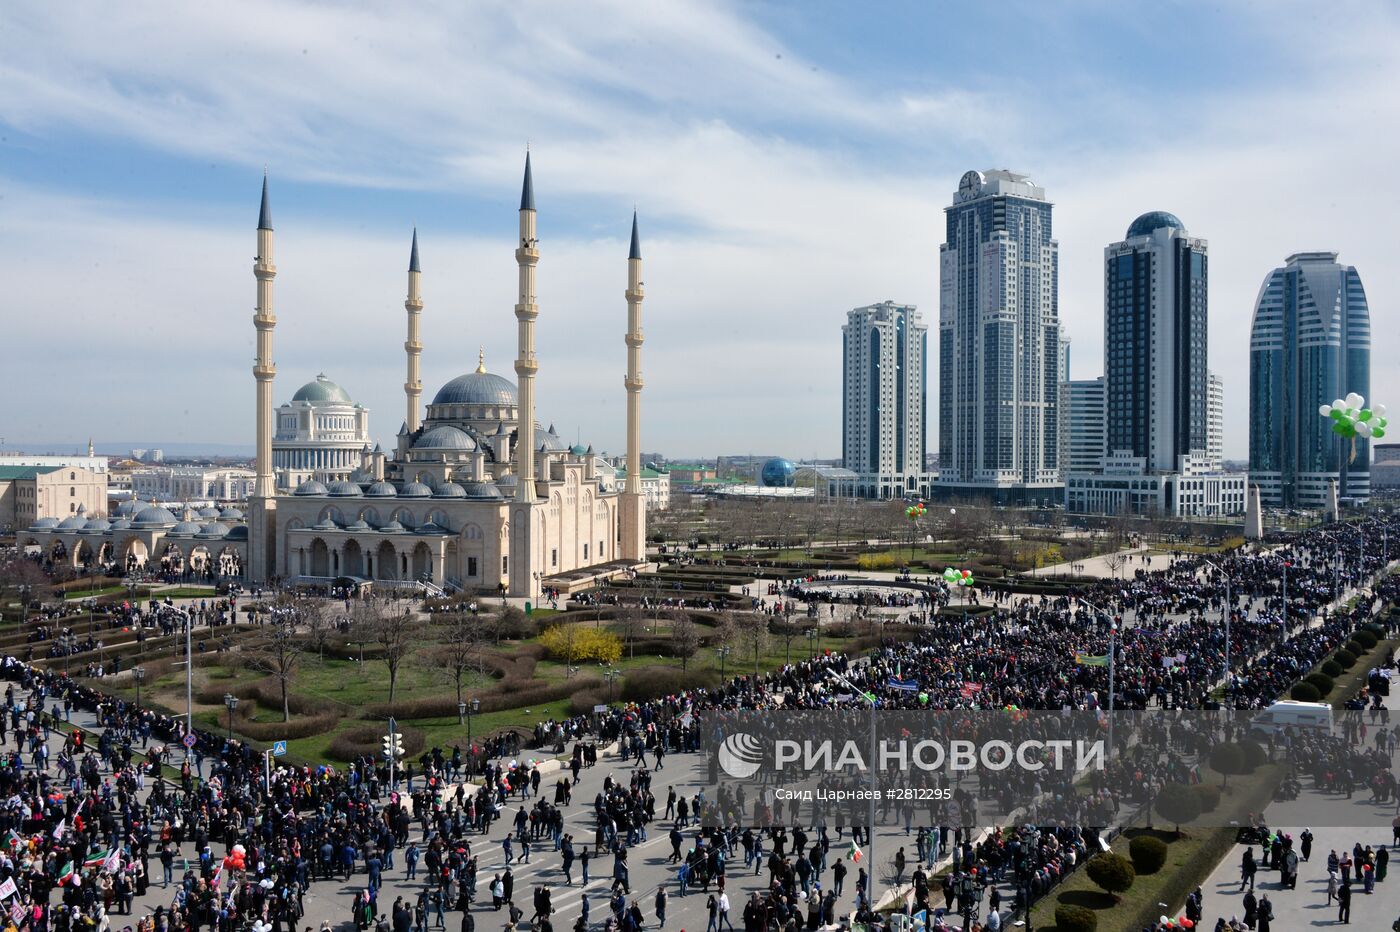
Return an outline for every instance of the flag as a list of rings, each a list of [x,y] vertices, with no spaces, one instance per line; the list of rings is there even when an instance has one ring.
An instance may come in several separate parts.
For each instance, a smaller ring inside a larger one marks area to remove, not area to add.
[[[74,877],[74,864],[70,861],[60,869],[57,882],[61,886],[65,885]]]
[[[1075,652],[1074,662],[1078,665],[1089,666],[1108,666],[1108,655],[1090,655],[1085,652]]]
[[[57,841],[62,839],[65,831],[66,822],[60,820],[56,825],[51,836]]]
[[[111,852],[104,850],[89,854],[83,861],[82,867],[87,868],[103,866]]]
[[[863,856],[862,850],[853,842],[848,853],[848,856],[852,863],[859,863]]]
[[[107,857],[102,864],[102,870],[109,872],[115,872],[120,868],[121,862],[121,851],[120,847],[114,847],[110,851]]]
[[[23,838],[15,831],[12,829],[7,833],[6,840],[7,845],[12,851],[24,844]]]

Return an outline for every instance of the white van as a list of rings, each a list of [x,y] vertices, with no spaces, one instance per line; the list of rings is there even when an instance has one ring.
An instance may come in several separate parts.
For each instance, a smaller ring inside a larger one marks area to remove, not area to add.
[[[1263,732],[1278,732],[1287,727],[1332,730],[1332,707],[1326,703],[1289,700],[1281,700],[1274,703],[1254,717],[1250,729]]]

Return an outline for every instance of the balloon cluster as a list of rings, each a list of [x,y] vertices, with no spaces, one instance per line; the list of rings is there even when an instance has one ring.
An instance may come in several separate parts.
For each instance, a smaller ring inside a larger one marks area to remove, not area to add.
[[[909,520],[914,521],[925,516],[927,512],[927,508],[923,502],[919,502],[906,508],[905,514]]]
[[[1377,405],[1372,408],[1366,408],[1364,397],[1356,393],[1351,393],[1344,399],[1336,399],[1329,405],[1324,404],[1318,409],[1321,416],[1331,418],[1333,432],[1345,438],[1353,439],[1357,437],[1379,439],[1384,437],[1387,424],[1385,405]]]
[[[223,865],[226,869],[238,871],[242,871],[246,869],[246,848],[241,844],[236,844],[228,855],[223,858]]]
[[[969,586],[974,585],[974,579],[971,570],[959,570],[949,567],[944,570],[943,579],[950,586],[954,585]]]
[[[1177,929],[1192,930],[1195,926],[1195,922],[1189,918],[1184,916],[1177,919],[1170,918],[1165,915],[1160,915],[1158,923],[1162,928],[1170,930]]]

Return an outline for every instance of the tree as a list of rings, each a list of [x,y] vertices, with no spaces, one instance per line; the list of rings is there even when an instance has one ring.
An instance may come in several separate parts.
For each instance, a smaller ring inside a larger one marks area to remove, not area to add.
[[[683,671],[687,669],[689,659],[698,651],[700,644],[700,637],[697,626],[690,616],[689,612],[683,609],[676,609],[671,612],[671,642],[675,653],[681,658]]]
[[[1228,776],[1246,773],[1246,759],[1243,749],[1237,744],[1231,743],[1213,745],[1209,755],[1209,762],[1211,767],[1223,775],[1222,786],[1228,786]]]
[[[1110,894],[1117,895],[1130,889],[1136,878],[1136,873],[1131,862],[1125,857],[1116,853],[1106,852],[1093,856],[1086,865],[1086,872],[1092,882]]]
[[[484,636],[479,618],[464,613],[455,613],[447,618],[445,623],[438,626],[441,635],[439,643],[428,655],[427,666],[453,684],[459,709],[459,725],[464,717],[460,710],[463,703],[464,681],[474,662],[479,659]]]
[[[635,658],[635,644],[642,637],[646,630],[646,618],[640,607],[634,604],[629,604],[621,607],[615,617],[614,626],[626,647],[630,659]]]
[[[785,664],[791,664],[791,647],[794,640],[803,634],[808,625],[792,620],[789,616],[773,621],[772,630],[783,642],[785,651]]]
[[[377,644],[381,649],[381,660],[385,663],[389,676],[388,700],[391,705],[395,699],[398,674],[404,661],[413,652],[419,625],[408,611],[399,611],[394,607],[371,600],[364,603],[357,625],[362,631],[361,636],[365,641]]]
[[[305,639],[308,646],[316,651],[320,661],[324,663],[324,650],[335,630],[335,619],[328,613],[315,606],[313,610],[304,612],[301,622],[301,626],[305,633]]]
[[[769,642],[768,620],[767,616],[756,614],[743,615],[740,625],[740,638],[746,653],[750,656],[753,662],[754,677],[758,677],[761,657]]]
[[[1189,786],[1179,783],[1167,783],[1160,791],[1153,807],[1157,814],[1175,825],[1177,831],[1180,835],[1180,823],[1191,822],[1201,814],[1201,797]]]
[[[282,595],[273,604],[267,621],[260,627],[244,648],[249,665],[272,674],[278,683],[284,723],[290,721],[289,688],[302,657],[304,640],[298,631],[310,617],[320,613],[321,606],[301,595]]]

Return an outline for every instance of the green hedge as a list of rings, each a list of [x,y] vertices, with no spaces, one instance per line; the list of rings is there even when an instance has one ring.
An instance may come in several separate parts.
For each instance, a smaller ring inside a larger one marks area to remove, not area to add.
[[[1134,870],[1140,875],[1154,874],[1162,868],[1166,861],[1168,850],[1167,844],[1160,839],[1147,835],[1141,835],[1132,839],[1129,846],[1129,853]]]
[[[1290,698],[1296,701],[1305,702],[1317,702],[1321,700],[1322,695],[1316,685],[1310,682],[1299,682],[1292,687],[1290,691]]]
[[[1097,915],[1091,910],[1084,907],[1063,904],[1056,906],[1054,914],[1057,932],[1097,932]]]

